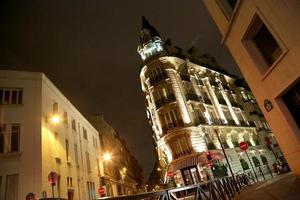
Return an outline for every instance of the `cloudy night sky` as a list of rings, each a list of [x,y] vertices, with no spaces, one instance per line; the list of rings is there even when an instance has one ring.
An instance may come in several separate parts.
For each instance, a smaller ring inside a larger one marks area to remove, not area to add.
[[[1,0],[0,5],[0,69],[13,69],[31,71],[37,71],[45,73],[50,79],[77,108],[86,117],[96,114],[103,114],[105,119],[112,125],[127,142],[131,151],[142,165],[146,179],[153,167],[154,155],[151,138],[151,131],[146,118],[144,99],[139,78],[139,67],[142,61],[136,50],[139,42],[139,32],[141,28],[141,18],[143,14],[159,32],[163,40],[171,38],[174,45],[187,49],[194,45],[200,53],[209,53],[214,56],[220,65],[233,74],[239,74],[236,65],[227,49],[220,44],[221,36],[201,0],[159,0],[146,1],[134,0],[68,0],[5,1]]]

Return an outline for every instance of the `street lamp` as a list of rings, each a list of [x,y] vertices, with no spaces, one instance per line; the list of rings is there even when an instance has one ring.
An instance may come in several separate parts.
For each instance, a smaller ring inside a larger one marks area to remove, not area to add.
[[[111,154],[107,152],[103,154],[103,160],[106,161],[110,161],[112,158]]]
[[[61,117],[57,115],[54,115],[49,118],[49,119],[51,123],[56,124],[60,123],[61,121]]]

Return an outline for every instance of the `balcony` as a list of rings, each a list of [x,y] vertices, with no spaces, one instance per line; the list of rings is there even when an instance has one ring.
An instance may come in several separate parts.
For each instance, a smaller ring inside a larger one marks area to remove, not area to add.
[[[248,126],[245,121],[240,121],[240,126]]]
[[[212,86],[218,87],[218,83],[216,81],[210,80],[211,87]]]
[[[160,99],[156,101],[155,100],[156,108],[158,109],[163,106],[172,102],[176,101],[175,95],[173,94],[169,94],[168,96]]]
[[[233,101],[231,101],[231,105],[234,107],[239,107],[237,103]]]
[[[193,93],[187,93],[186,95],[186,99],[189,100],[199,101],[200,97],[197,95]]]
[[[205,118],[197,116],[199,117],[196,119],[195,120],[195,125],[206,124],[208,124],[208,122]]]
[[[251,115],[258,115],[260,114],[256,111],[252,111],[248,113]]]
[[[190,81],[190,77],[188,75],[180,74],[181,79],[184,81]]]
[[[182,120],[179,121],[178,120],[176,124],[174,124],[170,123],[170,124],[163,126],[162,125],[162,130],[164,133],[170,130],[183,127],[183,125],[184,125]]]
[[[162,81],[163,80],[164,80],[169,77],[167,76],[166,72],[164,72],[156,76],[150,78],[150,84],[153,85],[154,85]]]
[[[250,121],[249,122],[249,126],[252,127],[256,127],[254,122]]]
[[[197,85],[202,85],[203,87],[204,84],[202,80],[200,79],[196,79]]]
[[[226,84],[222,84],[223,88],[226,90],[230,90],[230,87]]]
[[[225,100],[222,98],[218,98],[218,102],[223,105],[227,105]]]
[[[204,103],[206,104],[210,104],[211,106],[212,103],[210,99],[206,97],[203,97]]]
[[[222,125],[223,124],[221,119],[211,119],[212,123],[216,125]]]
[[[234,120],[230,119],[231,120],[226,120],[228,121],[228,125],[232,126],[236,126],[237,125]]]

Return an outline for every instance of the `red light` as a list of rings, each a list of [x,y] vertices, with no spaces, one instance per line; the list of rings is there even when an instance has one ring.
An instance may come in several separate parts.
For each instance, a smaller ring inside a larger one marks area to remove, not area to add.
[[[209,161],[212,160],[212,155],[208,150],[206,153],[206,156]]]

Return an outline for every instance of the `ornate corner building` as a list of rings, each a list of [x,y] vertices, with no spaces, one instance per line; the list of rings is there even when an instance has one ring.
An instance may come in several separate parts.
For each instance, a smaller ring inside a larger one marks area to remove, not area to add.
[[[278,158],[282,155],[270,129],[251,92],[243,81],[235,76],[230,74],[218,66],[214,58],[208,55],[196,56],[196,48],[191,48],[186,52],[179,48],[172,45],[170,40],[163,42],[157,30],[143,17],[143,25],[140,34],[140,44],[137,49],[142,59],[142,65],[140,71],[141,86],[146,98],[146,104],[147,116],[153,131],[153,137],[161,168],[166,180],[169,173],[174,174],[176,186],[188,185],[203,181],[210,177],[226,176],[228,167],[224,159],[217,136],[218,133],[234,173],[237,173],[250,168],[250,164],[244,152],[239,149],[239,142],[246,141],[249,146],[248,150],[253,166],[275,163]],[[212,156],[212,162],[208,161],[206,154],[208,150]]]

